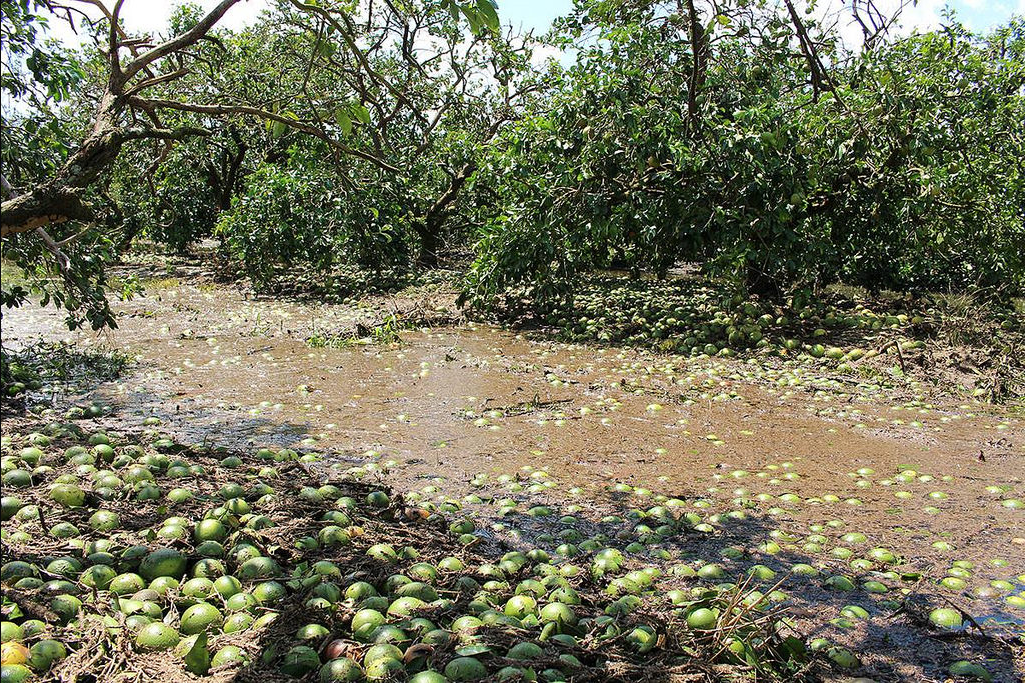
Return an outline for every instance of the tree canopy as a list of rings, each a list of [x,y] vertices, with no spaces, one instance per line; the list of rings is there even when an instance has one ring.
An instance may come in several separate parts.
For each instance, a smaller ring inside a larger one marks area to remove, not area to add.
[[[260,288],[297,272],[327,275],[346,266],[407,271],[451,263],[463,270],[464,300],[483,310],[521,299],[539,311],[572,294],[577,275],[616,266],[660,276],[687,260],[749,294],[808,297],[825,284],[841,281],[873,288],[950,289],[988,285],[1019,293],[1025,283],[1022,168],[1025,109],[1025,25],[1019,17],[985,35],[972,34],[951,15],[938,31],[901,36],[891,31],[895,19],[868,2],[851,2],[843,16],[863,33],[858,46],[845,45],[836,26],[794,0],[669,1],[583,0],[543,38],[502,29],[492,0],[347,3],[279,0],[252,25],[234,32],[218,25],[237,0],[224,0],[208,12],[182,5],[161,36],[129,36],[118,17],[124,2],[23,0],[3,4],[3,90],[11,101],[3,110],[4,255],[35,273],[41,291],[69,311],[71,324],[112,325],[104,264],[143,237],[182,251],[203,237],[218,238],[223,259]],[[78,50],[46,38],[53,22],[68,22],[93,38]],[[573,51],[577,58],[566,65],[534,58],[537,46]],[[7,306],[25,301],[29,290],[19,286],[2,293]]]

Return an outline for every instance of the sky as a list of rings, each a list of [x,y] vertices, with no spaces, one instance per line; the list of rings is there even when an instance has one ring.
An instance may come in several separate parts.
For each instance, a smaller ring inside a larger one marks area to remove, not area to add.
[[[1014,14],[1025,16],[1025,0],[919,0],[914,6],[906,8],[903,15],[903,27],[906,33],[916,29],[928,30],[939,26],[944,7],[948,6],[954,9],[961,20],[972,30],[983,31],[1005,21]],[[550,26],[553,19],[570,11],[573,5],[573,0],[499,0],[499,14],[503,22],[525,30],[532,29],[537,33],[543,32]],[[131,32],[144,32],[157,33],[166,27],[167,18],[180,0],[126,0],[122,12],[126,28]],[[228,11],[221,24],[229,28],[238,28],[251,22],[270,4],[268,0],[244,0]],[[820,7],[839,7],[843,0],[820,0]],[[900,0],[876,0],[880,8],[895,7]],[[219,0],[197,0],[205,9],[216,5]],[[844,35],[856,37],[857,32],[851,26]],[[112,0],[107,0],[107,5],[113,5]]]
[[[905,28],[929,29],[939,25],[943,8],[948,5],[953,8],[961,19],[973,30],[985,30],[1008,19],[1013,14],[1025,15],[1025,0],[919,0],[916,6],[905,9]],[[499,0],[499,13],[503,22],[539,31],[547,29],[553,19],[568,12],[573,6],[572,0]],[[127,0],[123,12],[127,28],[142,31],[155,31],[164,27],[171,8],[178,4],[175,0]],[[252,21],[267,4],[267,0],[244,0],[229,11],[224,20],[226,26],[237,27]],[[897,0],[881,0],[880,7],[895,6]],[[205,8],[215,5],[218,0],[199,0]],[[827,4],[837,5],[842,0],[830,0]]]
[[[499,0],[499,13],[503,23],[510,23],[515,26],[542,31],[549,27],[553,19],[570,11],[573,5],[571,0]],[[126,0],[121,15],[128,30],[156,32],[164,28],[173,7],[182,3],[178,0]],[[268,0],[244,0],[228,11],[221,23],[228,28],[237,28],[251,22],[263,9],[271,4]],[[198,0],[198,4],[207,9],[216,5],[219,0]],[[108,6],[113,4],[112,0],[107,0]]]

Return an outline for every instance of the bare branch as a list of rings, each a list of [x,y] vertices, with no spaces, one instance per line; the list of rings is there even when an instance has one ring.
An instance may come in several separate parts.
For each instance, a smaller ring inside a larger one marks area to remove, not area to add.
[[[204,37],[232,6],[236,5],[241,0],[223,0],[192,28],[179,36],[167,41],[144,53],[125,66],[124,71],[124,80],[126,81],[131,78],[145,67],[166,56],[176,52],[197,42]]]
[[[42,226],[35,228],[36,234],[40,236],[46,248],[55,258],[59,270],[66,280],[71,280],[70,275],[71,262],[69,257],[63,251],[60,246],[47,232]]]
[[[169,129],[140,127],[126,129],[119,134],[122,140],[126,141],[130,140],[147,139],[168,140],[178,141],[183,140],[188,137],[201,136],[207,136],[212,134],[211,130],[201,127],[194,127],[186,126],[173,129]]]
[[[129,96],[135,95],[146,89],[181,78],[189,74],[189,70],[184,68],[163,75],[147,79],[138,83],[131,88],[127,90],[125,94]]]
[[[137,97],[133,97],[129,100],[132,105],[145,110],[154,109],[170,109],[217,116],[230,115],[244,115],[277,122],[322,140],[341,152],[367,161],[384,170],[397,173],[403,170],[376,156],[351,147],[332,138],[316,126],[255,107],[240,105],[203,104]]]
[[[290,0],[291,4],[300,10],[317,14],[338,31],[345,45],[364,71],[377,82],[384,86],[395,98],[409,108],[412,114],[418,118],[422,123],[426,123],[422,113],[408,99],[403,91],[372,67],[365,54],[356,43],[353,37],[353,26],[349,17],[345,14],[341,14],[341,21],[328,10],[315,5],[308,4],[300,0]]]

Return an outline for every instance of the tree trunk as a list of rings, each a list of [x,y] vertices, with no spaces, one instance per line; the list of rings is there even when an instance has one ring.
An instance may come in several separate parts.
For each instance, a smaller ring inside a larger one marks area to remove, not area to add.
[[[89,136],[81,148],[72,154],[53,178],[12,199],[3,202],[0,206],[0,237],[31,231],[37,228],[70,220],[92,220],[94,215],[92,209],[81,197],[81,191],[93,183],[106,168],[113,162],[121,148],[122,140],[115,130],[104,126]]]
[[[775,279],[768,276],[760,269],[754,265],[749,263],[746,268],[745,275],[745,288],[748,294],[754,294],[775,301],[782,299],[782,291],[778,283]]]
[[[687,8],[689,19],[689,35],[692,53],[692,61],[688,87],[688,123],[692,134],[696,131],[699,116],[698,107],[698,95],[705,83],[707,68],[706,64],[708,43],[706,32],[693,0],[687,0]]]
[[[432,268],[438,265],[443,225],[450,215],[452,205],[458,197],[459,192],[465,183],[476,169],[476,163],[468,162],[453,176],[449,186],[428,211],[422,222],[414,228],[421,240],[421,248],[417,261],[417,265],[422,268]]]
[[[418,256],[417,263],[418,267],[425,269],[429,269],[437,267],[439,260],[439,251],[441,247],[441,233],[442,222],[435,222],[437,224],[425,223],[424,228],[417,231],[421,241],[421,248]]]

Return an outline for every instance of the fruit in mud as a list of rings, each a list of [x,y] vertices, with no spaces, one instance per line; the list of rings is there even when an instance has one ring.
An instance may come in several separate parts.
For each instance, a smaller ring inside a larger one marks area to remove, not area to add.
[[[234,663],[243,663],[247,661],[247,657],[244,652],[238,646],[228,645],[223,647],[214,654],[211,660],[211,667],[219,667]]]
[[[153,580],[159,577],[168,577],[179,578],[184,575],[187,567],[187,558],[179,551],[167,548],[162,548],[149,553],[141,562],[139,568],[139,574],[148,580]]]
[[[4,664],[0,670],[0,683],[25,683],[33,678],[31,670],[22,664]]]
[[[707,630],[715,627],[718,621],[718,615],[717,611],[706,608],[699,608],[692,611],[687,615],[686,620],[688,626],[693,629],[700,630]]]
[[[223,617],[221,613],[214,605],[204,602],[200,602],[185,610],[181,618],[180,632],[188,635],[197,634],[209,628],[219,628],[223,622]]]
[[[320,683],[347,683],[359,680],[363,678],[363,673],[358,664],[350,659],[344,658],[336,658],[330,660],[321,667],[319,674]]]
[[[299,678],[320,667],[320,660],[316,650],[306,646],[297,646],[292,648],[286,653],[279,666],[282,673],[292,677]]]
[[[861,666],[860,659],[853,653],[845,648],[834,646],[827,649],[827,656],[833,663],[842,668],[856,668]]]
[[[51,488],[50,493],[51,499],[67,507],[80,507],[84,506],[86,498],[85,492],[80,488],[73,484],[57,484]]]
[[[952,608],[936,608],[929,612],[929,619],[932,624],[940,628],[949,629],[956,629],[962,627],[962,617],[960,611]]]
[[[449,679],[445,676],[437,672],[428,670],[416,674],[410,679],[410,683],[448,683]]]
[[[535,643],[523,641],[515,644],[507,652],[506,657],[510,659],[523,660],[528,660],[535,659],[543,655],[543,650]]]
[[[44,672],[49,670],[53,665],[56,662],[67,657],[67,651],[63,644],[55,640],[45,639],[33,644],[30,650],[31,654],[29,664],[32,669],[38,672]]]
[[[282,571],[277,562],[271,558],[260,556],[245,561],[239,568],[236,575],[241,581],[248,581],[259,579],[273,578],[281,575]]]
[[[571,626],[577,623],[577,616],[569,606],[560,602],[554,602],[547,605],[541,609],[539,616],[541,623],[555,623],[561,626]]]
[[[0,521],[9,521],[22,508],[24,504],[22,500],[16,496],[3,496],[0,500]]]
[[[216,519],[205,519],[195,526],[194,535],[195,541],[199,543],[212,540],[212,541],[223,542],[227,536],[228,532],[223,523]]]
[[[140,649],[152,651],[161,651],[173,648],[180,642],[180,634],[174,629],[161,622],[153,622],[140,629],[136,636],[136,644]]]
[[[452,681],[476,681],[487,677],[487,669],[481,662],[472,657],[458,657],[447,664],[444,670],[445,677]]]
[[[948,673],[953,676],[979,680],[986,682],[992,681],[992,674],[984,667],[979,664],[964,660],[960,660],[950,665],[948,669]]]
[[[0,660],[4,667],[15,665],[25,664],[30,659],[30,649],[17,642],[7,642],[0,645]]]

